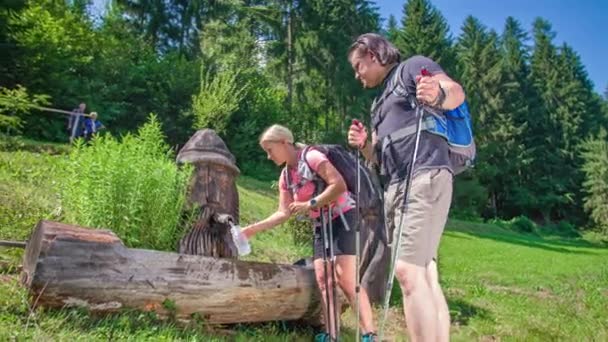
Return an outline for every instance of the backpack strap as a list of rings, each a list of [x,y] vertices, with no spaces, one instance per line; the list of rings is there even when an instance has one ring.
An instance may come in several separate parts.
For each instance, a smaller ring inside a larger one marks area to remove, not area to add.
[[[415,134],[417,128],[415,124],[413,125],[407,126],[396,131],[382,138],[381,153],[383,153],[389,145],[393,142],[414,134]],[[433,130],[436,126],[436,122],[432,116],[428,116],[424,118],[421,124],[421,130]]]
[[[303,149],[300,157],[302,162],[310,172],[312,176],[311,180],[315,186],[315,190],[313,196],[320,194],[325,186],[325,182],[311,166],[306,158],[306,155],[310,149],[314,149],[313,146],[308,145]],[[305,177],[301,177],[302,181]]]
[[[287,187],[290,192],[294,195],[298,189],[305,185],[309,181],[313,181],[315,184],[315,193],[317,193],[319,185],[318,184],[317,179],[321,179],[311,167],[305,157],[306,154],[311,147],[312,146],[306,146],[302,151],[296,167],[296,172],[298,172],[300,177],[299,181],[296,183],[293,182],[291,178],[288,166],[283,167],[282,176]],[[311,179],[304,177],[305,175],[300,174],[300,169],[302,165],[306,167],[313,176]]]
[[[373,116],[377,115],[376,112],[387,98],[393,93],[399,96],[406,96],[407,94],[406,89],[403,84],[402,80],[400,76],[405,66],[404,62],[396,66],[394,71],[389,80],[387,86],[385,90],[381,95],[376,97],[373,101],[371,107],[371,112]],[[376,128],[384,119],[382,116],[377,122],[374,128]]]

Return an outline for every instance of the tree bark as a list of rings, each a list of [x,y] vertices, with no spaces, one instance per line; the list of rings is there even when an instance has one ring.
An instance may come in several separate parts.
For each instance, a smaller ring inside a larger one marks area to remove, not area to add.
[[[58,308],[74,306],[83,306],[94,312],[114,312],[126,307],[147,311],[155,311],[161,316],[172,315],[181,320],[187,320],[197,315],[210,324],[221,323],[256,322],[280,320],[302,320],[319,325],[321,312],[320,299],[313,269],[297,266],[243,261],[138,249],[126,248],[120,239],[110,231],[87,229],[66,224],[40,220],[27,244],[23,263],[22,282],[30,291],[32,301],[41,306]]]

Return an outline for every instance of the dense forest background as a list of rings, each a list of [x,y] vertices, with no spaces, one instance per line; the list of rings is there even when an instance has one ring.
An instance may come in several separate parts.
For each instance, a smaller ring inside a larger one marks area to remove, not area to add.
[[[375,91],[361,89],[345,56],[354,37],[366,32],[379,32],[387,36],[407,57],[418,53],[433,58],[465,88],[473,117],[479,160],[474,170],[458,177],[453,205],[455,216],[508,219],[521,216],[566,232],[576,227],[597,228],[608,234],[608,94],[597,94],[578,55],[569,44],[556,45],[550,22],[538,17],[531,27],[523,27],[516,18],[508,17],[501,33],[489,29],[475,17],[468,17],[454,38],[444,18],[429,0],[407,0],[403,5],[403,20],[399,23],[392,16],[384,23],[373,1],[361,0],[240,0],[172,0],[108,1],[104,13],[94,12],[91,1],[3,1],[0,10],[0,129],[4,135],[21,135],[39,140],[66,141],[66,116],[31,109],[33,104],[70,110],[85,102],[89,111],[96,111],[110,133],[117,136],[135,131],[154,112],[170,145],[180,148],[197,128],[214,128],[228,144],[244,174],[267,180],[276,177],[278,170],[270,164],[256,142],[263,128],[275,122],[288,125],[302,142],[344,142],[349,121],[354,117],[369,122],[369,107]]]

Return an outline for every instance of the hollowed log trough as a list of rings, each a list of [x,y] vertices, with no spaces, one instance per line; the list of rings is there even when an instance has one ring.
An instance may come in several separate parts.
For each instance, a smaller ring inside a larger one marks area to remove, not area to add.
[[[22,273],[22,283],[29,288],[33,304],[57,308],[77,306],[87,308],[93,312],[113,312],[126,308],[157,312],[160,316],[172,314],[179,320],[188,320],[196,315],[208,323],[225,323],[256,322],[280,320],[303,320],[318,325],[320,318],[319,296],[312,269],[290,265],[240,261],[235,259],[210,257],[140,249],[127,248],[115,234],[107,230],[88,229],[51,221],[40,221],[27,244]]]

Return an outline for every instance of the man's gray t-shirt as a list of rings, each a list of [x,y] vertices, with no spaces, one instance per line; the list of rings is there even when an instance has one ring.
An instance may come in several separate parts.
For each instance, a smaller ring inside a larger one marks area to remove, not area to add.
[[[422,56],[414,56],[403,62],[402,75],[394,75],[397,69],[397,65],[390,71],[383,82],[381,90],[372,107],[372,129],[376,134],[379,140],[375,147],[385,185],[401,181],[407,177],[414,149],[416,135],[412,134],[403,138],[393,140],[382,154],[382,139],[394,132],[404,127],[415,126],[417,122],[415,112],[406,96],[393,92],[394,89],[387,89],[397,82],[390,82],[393,76],[401,76],[403,81],[398,83],[405,85],[407,93],[415,97],[416,91],[416,76],[421,74],[421,70],[424,66],[431,74],[444,73],[440,66],[429,58]],[[414,172],[424,169],[432,169],[444,168],[451,171],[447,141],[442,137],[422,130]]]

